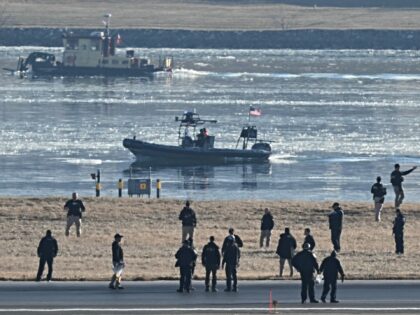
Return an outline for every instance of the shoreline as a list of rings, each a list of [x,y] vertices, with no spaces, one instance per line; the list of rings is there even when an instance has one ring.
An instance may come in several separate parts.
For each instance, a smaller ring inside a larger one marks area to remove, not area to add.
[[[124,235],[123,247],[127,266],[125,280],[163,280],[178,279],[178,269],[174,267],[174,255],[180,244],[181,230],[178,215],[183,206],[184,200],[94,197],[82,198],[87,208],[83,218],[81,238],[76,238],[73,226],[68,239],[64,235],[66,215],[62,207],[67,198],[59,197],[38,198],[34,197],[0,197],[0,228],[5,231],[0,243],[5,252],[0,261],[4,268],[1,280],[34,280],[37,266],[36,247],[47,229],[51,229],[59,244],[59,254],[55,261],[53,278],[62,281],[108,280],[111,270],[111,245],[115,232]],[[197,214],[198,224],[195,234],[195,245],[200,254],[210,235],[215,235],[217,245],[223,241],[229,227],[233,226],[244,242],[238,278],[252,280],[278,280],[278,258],[275,252],[279,234],[288,226],[297,241],[299,250],[303,239],[303,228],[310,227],[317,243],[315,250],[319,262],[331,252],[331,246],[327,218],[332,201],[316,202],[248,200],[243,201],[193,201],[192,206]],[[339,255],[349,279],[368,280],[398,280],[420,279],[420,273],[417,267],[420,256],[420,245],[417,239],[417,232],[420,228],[420,208],[418,203],[405,203],[402,209],[407,218],[405,237],[406,253],[402,258],[394,254],[394,240],[391,234],[394,212],[390,198],[385,204],[382,223],[374,222],[373,204],[369,202],[341,202],[345,214],[342,241],[342,251]],[[259,225],[264,207],[270,208],[275,220],[270,249],[259,249]],[[198,279],[204,278],[203,269],[198,259],[196,273]],[[299,279],[295,272],[294,278],[284,277],[285,281]]]
[[[268,31],[209,31],[176,29],[129,29],[119,28],[111,31],[115,33],[119,33],[123,40],[123,47],[156,48],[214,49],[378,49],[415,50],[420,48],[420,30],[389,30],[367,29],[329,30],[317,29]],[[62,47],[62,28],[0,28],[0,46],[29,46]],[[79,28],[81,29],[73,29],[74,32],[88,35],[93,29]]]

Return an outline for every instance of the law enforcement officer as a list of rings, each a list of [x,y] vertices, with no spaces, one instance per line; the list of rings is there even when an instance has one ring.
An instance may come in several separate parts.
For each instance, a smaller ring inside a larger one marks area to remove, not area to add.
[[[70,228],[74,223],[76,226],[77,237],[80,237],[81,233],[81,227],[82,211],[83,213],[85,211],[85,207],[83,203],[79,198],[78,200],[78,194],[75,192],[73,192],[72,197],[73,198],[69,200],[65,203],[64,208],[67,212],[67,222],[65,234],[66,236],[70,236],[69,235]]]
[[[215,240],[214,236],[210,236],[209,243],[204,246],[202,252],[202,265],[206,268],[205,285],[205,289],[207,293],[209,291],[210,277],[210,273],[212,276],[212,284],[211,288],[212,292],[217,292],[216,286],[217,282],[217,271],[220,267],[220,263],[221,259],[219,247],[215,244]]]
[[[320,267],[319,272],[323,274],[324,279],[323,290],[321,297],[321,301],[326,304],[326,298],[331,286],[330,301],[332,303],[336,303],[340,302],[336,299],[336,295],[338,272],[341,276],[342,283],[345,277],[343,269],[340,262],[336,256],[337,256],[335,251],[332,251],[331,255],[323,260]]]
[[[58,252],[58,246],[57,241],[53,238],[50,230],[46,230],[46,235],[41,240],[37,249],[37,254],[39,258],[39,266],[36,281],[40,281],[45,267],[45,263],[47,263],[48,267],[47,281],[51,281],[53,270],[53,265],[54,257],[56,257]]]

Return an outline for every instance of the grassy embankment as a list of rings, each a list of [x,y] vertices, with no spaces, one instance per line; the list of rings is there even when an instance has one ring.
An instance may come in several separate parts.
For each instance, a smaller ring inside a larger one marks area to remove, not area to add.
[[[123,245],[127,264],[126,279],[161,279],[176,278],[179,272],[174,266],[174,254],[180,244],[181,227],[177,218],[182,205],[182,201],[117,198],[85,198],[87,209],[83,223],[83,236],[77,240],[73,226],[69,239],[64,236],[65,214],[62,208],[65,200],[61,198],[4,198],[0,199],[0,228],[2,232],[0,243],[2,250],[0,261],[3,279],[34,279],[37,267],[36,247],[47,229],[51,229],[59,242],[60,252],[55,265],[54,277],[60,279],[106,279],[110,276],[111,256],[110,247],[114,233],[119,232],[125,236]],[[234,227],[245,242],[239,274],[240,278],[257,279],[275,278],[278,273],[278,259],[275,253],[278,236],[285,226],[289,226],[300,246],[303,240],[303,227],[311,227],[317,242],[316,253],[320,261],[331,251],[326,215],[330,212],[330,202],[226,201],[193,202],[198,218],[198,225],[195,240],[196,246],[200,251],[210,235],[214,235],[220,245],[230,225]],[[393,254],[394,246],[391,229],[394,212],[390,204],[386,205],[382,223],[374,223],[372,203],[350,203],[342,202],[345,213],[345,226],[342,238],[342,251],[340,257],[349,278],[368,279],[403,278],[420,278],[420,245],[416,232],[420,230],[420,211],[418,205],[405,205],[403,209],[407,217],[406,234],[406,256],[398,258]],[[276,224],[271,248],[267,251],[258,248],[260,218],[264,207],[269,207],[274,215]],[[199,265],[196,272],[199,277],[203,277],[203,268]]]
[[[313,1],[316,5],[299,6],[288,4],[294,1],[281,1],[239,0],[231,1],[209,0],[205,1],[181,0],[96,0],[89,1],[81,0],[40,0],[22,1],[0,0],[0,26],[11,27],[54,27],[62,28],[67,27],[102,28],[101,20],[102,15],[109,12],[113,14],[111,26],[119,28],[195,29],[206,30],[273,30],[296,29],[418,29],[420,25],[418,17],[418,8],[410,8],[402,2],[397,0],[371,1],[359,0],[343,1],[321,0]],[[299,2],[305,4],[312,4],[309,0]],[[351,7],[346,7],[343,3],[349,3]],[[382,4],[376,7],[376,3]]]

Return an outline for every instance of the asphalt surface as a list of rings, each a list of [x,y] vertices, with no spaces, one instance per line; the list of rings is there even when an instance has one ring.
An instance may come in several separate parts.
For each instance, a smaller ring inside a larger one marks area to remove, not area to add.
[[[240,281],[238,293],[223,292],[224,283],[219,283],[219,293],[205,293],[203,281],[194,281],[195,290],[189,294],[176,292],[178,281],[155,281],[153,282],[128,282],[124,283],[125,290],[112,290],[107,288],[108,282],[0,282],[0,314],[188,314],[265,314],[270,313],[269,306],[270,289],[276,305],[270,312],[280,314],[288,313],[299,314],[420,314],[420,281],[347,281],[343,284],[339,283],[337,298],[341,300],[339,304],[324,303],[316,304],[300,304],[300,283],[296,281]],[[316,296],[319,297],[322,289],[321,285],[316,285]]]

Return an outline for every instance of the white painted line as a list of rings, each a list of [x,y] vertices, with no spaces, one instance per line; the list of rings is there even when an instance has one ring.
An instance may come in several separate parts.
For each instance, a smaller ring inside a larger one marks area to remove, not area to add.
[[[269,309],[265,307],[263,308],[253,307],[219,308],[207,308],[204,307],[200,308],[8,308],[0,309],[0,312],[55,312],[100,312],[203,312],[207,311],[216,312],[229,312],[252,311],[269,311]],[[403,311],[420,311],[420,307],[289,307],[285,308],[279,307],[275,311],[309,311],[313,312],[320,311],[374,311],[378,312]]]

